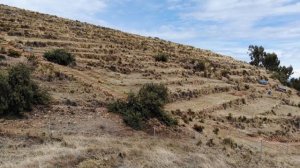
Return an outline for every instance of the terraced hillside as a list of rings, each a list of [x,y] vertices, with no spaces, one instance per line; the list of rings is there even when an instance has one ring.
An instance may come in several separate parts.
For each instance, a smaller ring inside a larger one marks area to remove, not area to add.
[[[267,71],[213,52],[158,39],[125,33],[120,31],[43,14],[0,5],[0,42],[1,54],[6,58],[0,62],[2,71],[19,62],[28,63],[31,55],[36,55],[34,79],[42,86],[48,89],[54,100],[48,107],[37,107],[23,119],[0,119],[0,167],[260,167],[300,167],[300,98],[292,88],[286,93],[274,91],[279,82],[271,78]],[[113,100],[125,98],[130,91],[137,92],[142,85],[148,83],[163,83],[169,88],[171,102],[164,107],[172,116],[178,119],[180,125],[169,128],[155,120],[151,121],[149,128],[143,131],[135,131],[125,125],[120,116],[107,112],[106,104]],[[44,52],[61,47],[76,56],[77,66],[63,66],[46,61],[43,57]],[[168,62],[157,62],[153,56],[164,54],[169,56]],[[22,56],[18,58],[9,57],[8,50],[19,51]],[[261,85],[256,82],[260,79],[269,79],[269,85]],[[266,93],[272,88],[272,96]]]

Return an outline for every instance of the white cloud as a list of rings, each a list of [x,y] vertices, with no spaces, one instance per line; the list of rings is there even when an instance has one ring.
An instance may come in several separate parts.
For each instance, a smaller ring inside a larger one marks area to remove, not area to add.
[[[300,69],[295,69],[294,71],[294,75],[293,73],[292,77],[299,78],[300,76]]]
[[[187,29],[184,27],[176,27],[169,25],[162,25],[156,30],[151,31],[147,30],[128,30],[129,32],[146,36],[157,37],[158,37],[169,40],[178,41],[182,41],[193,38],[196,36],[197,36],[197,31],[192,28]]]
[[[95,24],[105,24],[105,22],[101,20],[97,19],[96,15],[100,13],[105,9],[107,5],[106,4],[107,0],[52,0],[0,0],[0,3],[8,5],[26,9],[40,12],[55,15],[62,17],[79,20],[89,22],[91,22]]]
[[[190,7],[192,3],[191,1],[183,0],[166,0],[167,5],[167,9],[172,10],[180,10]]]
[[[276,16],[296,13],[300,13],[300,3],[293,3],[292,4],[293,0],[253,0],[249,1],[233,0],[206,0],[202,1],[196,1],[200,10],[191,12],[186,14],[186,16],[190,16],[195,18],[199,20],[208,20],[223,21],[227,21],[239,23],[245,23],[249,22],[250,23],[261,19],[268,16]]]
[[[191,8],[191,7],[181,13],[181,16],[183,20],[195,19],[199,21],[205,21],[216,22],[218,29],[214,30],[210,30],[215,34],[216,37],[229,39],[240,38],[270,38],[274,39],[277,38],[279,39],[293,37],[300,37],[300,28],[299,30],[300,22],[295,19],[294,23],[290,23],[286,25],[276,26],[261,28],[254,27],[256,23],[260,21],[265,18],[272,17],[286,16],[294,14],[300,14],[300,2],[296,2],[293,0],[253,0],[249,1],[233,0],[191,0],[196,3],[195,7]]]

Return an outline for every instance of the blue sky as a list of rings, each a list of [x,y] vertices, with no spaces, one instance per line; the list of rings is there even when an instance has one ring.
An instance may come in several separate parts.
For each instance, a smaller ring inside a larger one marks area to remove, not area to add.
[[[91,23],[141,35],[157,37],[168,40],[210,50],[242,60],[249,62],[249,57],[247,54],[247,49],[250,44],[259,45],[263,45],[268,52],[274,52],[278,54],[283,65],[293,65],[295,73],[294,76],[300,77],[300,0],[75,0],[0,0],[0,3],[59,16]]]

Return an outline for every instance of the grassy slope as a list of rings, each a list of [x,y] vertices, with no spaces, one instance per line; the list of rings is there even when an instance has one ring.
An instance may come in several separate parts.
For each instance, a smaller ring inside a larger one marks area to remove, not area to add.
[[[270,77],[266,71],[215,53],[154,38],[149,38],[51,16],[4,6],[0,6],[0,45],[7,49],[12,48],[21,52],[24,56],[17,59],[9,58],[0,64],[2,70],[13,64],[27,61],[26,57],[33,53],[38,57],[38,65],[34,77],[43,86],[49,89],[55,100],[51,106],[46,108],[38,108],[28,115],[28,119],[10,120],[1,119],[0,124],[0,163],[1,167],[73,167],[77,166],[96,167],[109,167],[113,166],[134,167],[256,167],[260,165],[264,167],[297,167],[299,163],[299,134],[297,130],[300,108],[292,106],[300,102],[300,98],[292,90],[292,95],[274,92],[272,96],[266,96],[266,89],[276,86],[278,82],[270,79],[270,86],[259,86],[255,81],[262,77]],[[118,116],[107,113],[104,105],[112,99],[124,98],[130,90],[135,91],[143,84],[148,82],[163,83],[169,86],[172,102],[165,107],[175,117],[180,121],[180,127],[169,129],[154,121],[152,125],[157,132],[154,138],[152,129],[141,132],[136,132],[125,126]],[[75,55],[77,60],[77,66],[72,68],[49,63],[41,57],[44,52],[56,48],[64,48]],[[189,68],[193,59],[205,61],[208,67],[205,72],[194,72]],[[153,56],[160,53],[166,53],[171,56],[167,63],[155,62]],[[238,148],[232,148],[228,145],[222,143],[223,139],[231,137],[237,144]],[[192,129],[195,124],[204,126],[204,133],[199,133]],[[260,139],[264,141],[263,160],[260,160]],[[205,144],[212,138],[215,145],[210,147]],[[230,120],[226,118],[230,112],[236,119]],[[222,77],[222,71],[229,71],[229,76]],[[239,116],[247,116],[245,121],[238,120]],[[219,128],[218,136],[213,133],[214,128]],[[250,89],[246,89],[244,85],[249,85]]]

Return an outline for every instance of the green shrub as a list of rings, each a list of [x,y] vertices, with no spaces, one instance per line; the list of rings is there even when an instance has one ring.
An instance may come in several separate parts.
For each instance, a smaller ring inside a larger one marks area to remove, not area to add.
[[[11,49],[9,49],[8,52],[8,56],[11,57],[17,58],[21,57],[21,53],[15,50]]]
[[[22,64],[18,64],[9,70],[7,75],[3,73],[0,76],[0,115],[18,115],[24,111],[31,111],[34,104],[35,105],[46,105],[50,100],[49,94],[45,91],[40,89],[36,83],[31,80],[31,71],[26,65]]]
[[[168,62],[169,56],[165,54],[159,54],[155,56],[154,55],[155,61],[160,62]]]
[[[168,88],[161,84],[156,84],[150,83],[152,84],[145,84],[140,90],[137,96],[138,96],[139,101],[141,102],[143,106],[151,112],[148,117],[155,117],[162,116],[162,108],[168,101]]]
[[[138,112],[134,111],[130,111],[129,113],[128,111],[124,117],[124,122],[129,126],[135,129],[139,130],[143,128],[144,127],[144,123],[142,114]]]
[[[107,105],[107,107],[108,111],[117,113],[121,113],[121,114],[125,112],[121,110],[125,109],[127,106],[127,102],[120,100],[118,100],[114,102]]]
[[[9,85],[8,82],[7,76],[5,76],[5,75],[1,73],[0,76],[0,115],[2,115],[6,110],[7,112],[8,106],[8,102],[10,94],[9,93],[11,90]]]
[[[51,62],[58,64],[67,66],[68,65],[75,65],[76,63],[75,57],[71,54],[62,49],[57,49],[55,50],[46,52],[44,55],[44,58]]]
[[[125,123],[135,129],[141,129],[145,126],[146,121],[152,118],[156,118],[168,126],[172,125],[177,124],[176,120],[171,118],[163,109],[163,107],[168,101],[168,89],[164,85],[160,84],[145,84],[140,90],[138,94],[136,95],[132,93],[129,94],[126,101],[118,100],[108,105],[108,111],[118,113],[122,115]]]

